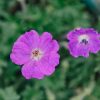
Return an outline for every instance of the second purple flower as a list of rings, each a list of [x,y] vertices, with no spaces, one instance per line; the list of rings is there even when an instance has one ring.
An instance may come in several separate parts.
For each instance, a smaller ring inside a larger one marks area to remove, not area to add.
[[[83,56],[84,57],[88,57],[89,56],[89,52],[93,53],[97,53],[100,49],[100,36],[97,31],[96,31],[92,28],[77,28],[71,31],[67,34],[67,39],[69,40],[68,47],[69,50],[71,55],[75,57]]]

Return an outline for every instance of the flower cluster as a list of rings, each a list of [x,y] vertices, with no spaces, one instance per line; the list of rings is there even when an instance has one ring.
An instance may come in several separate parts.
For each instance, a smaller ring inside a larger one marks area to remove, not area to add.
[[[11,60],[16,64],[21,65],[22,67],[21,72],[22,70],[22,75],[27,79],[35,78],[39,79],[43,79],[45,77],[43,76],[48,76],[52,74],[55,70],[56,67],[59,63],[60,56],[58,53],[59,49],[59,45],[57,41],[53,39],[51,34],[47,32],[45,32],[41,35],[40,35],[34,30],[30,30],[32,31],[27,32],[19,37],[16,42],[15,42],[10,55]],[[89,53],[97,53],[100,49],[100,36],[97,31],[96,31],[92,28],[77,28],[71,31],[67,34],[67,39],[69,40],[68,45],[68,49],[71,55],[75,57],[83,56],[84,57],[89,57]]]
[[[67,39],[69,40],[68,47],[69,50],[71,55],[75,57],[83,56],[84,57],[88,57],[89,56],[89,52],[93,53],[97,53],[100,49],[100,36],[97,31],[96,31],[92,28],[77,28],[71,31],[67,34]]]

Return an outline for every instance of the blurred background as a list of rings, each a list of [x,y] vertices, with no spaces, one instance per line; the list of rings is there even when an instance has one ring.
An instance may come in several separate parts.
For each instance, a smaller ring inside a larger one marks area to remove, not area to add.
[[[69,51],[65,48],[67,40],[64,37],[66,33],[70,30],[77,27],[92,27],[99,31],[100,33],[100,20],[99,16],[100,12],[100,0],[0,0],[0,100],[100,100],[100,53],[96,54],[97,55],[91,54],[90,53],[90,57],[86,59],[81,57],[77,58],[77,59],[72,57],[69,53]],[[14,42],[18,37],[26,31],[29,31],[30,29],[34,29],[38,31],[40,34],[45,31],[51,32],[54,38],[58,40],[60,44],[61,47],[59,52],[61,56],[60,63],[56,70],[54,74],[48,77],[46,77],[42,80],[33,79],[29,80],[25,80],[21,74],[20,67],[12,63],[9,56],[10,53]]]

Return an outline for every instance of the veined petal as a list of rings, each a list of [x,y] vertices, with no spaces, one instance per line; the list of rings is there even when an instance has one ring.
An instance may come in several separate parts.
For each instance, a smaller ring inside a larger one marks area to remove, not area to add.
[[[31,49],[36,48],[38,47],[39,41],[40,40],[39,37],[38,33],[34,30],[30,30],[32,31],[27,32],[23,35],[21,35],[17,41],[22,42],[28,45]]]
[[[35,62],[31,62],[31,61],[27,63],[22,67],[22,75],[27,79],[35,78],[40,79],[41,79],[45,76],[40,72],[39,71],[37,65]]]
[[[75,57],[81,56],[88,57],[89,55],[89,50],[88,46],[85,46],[74,41],[72,43],[71,41],[68,45],[68,48],[70,52],[70,54],[74,56]]]
[[[56,40],[52,40],[52,37],[50,33],[46,32],[44,32],[40,38],[40,41],[39,48],[41,48],[45,53],[50,52],[48,53],[53,52],[57,52],[59,50],[59,46],[57,41]]]
[[[77,40],[78,36],[78,33],[77,35],[75,31],[70,31],[66,36],[68,40]]]
[[[11,55],[10,53],[10,57],[12,61],[12,62],[16,63],[14,64],[22,65],[28,61],[30,60],[30,50],[28,46],[21,42],[15,42],[14,46],[13,47]]]
[[[48,76],[52,74],[55,70],[55,66],[52,66],[54,65],[50,63],[49,58],[50,57],[45,57],[41,59],[42,60],[38,62],[38,68],[43,74]]]
[[[97,53],[100,49],[100,40],[96,39],[92,39],[94,40],[90,41],[89,46],[90,52],[95,53]]]

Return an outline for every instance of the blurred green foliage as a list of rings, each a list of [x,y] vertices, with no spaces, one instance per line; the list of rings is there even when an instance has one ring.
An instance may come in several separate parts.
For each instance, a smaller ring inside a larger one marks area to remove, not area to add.
[[[91,20],[94,18],[88,12],[85,8],[85,4],[81,3],[80,0],[0,0],[0,100],[100,100],[100,53],[99,53],[95,55],[91,54],[89,58],[86,59],[81,57],[77,58],[77,59],[72,57],[69,53],[69,51],[65,48],[66,42],[65,38],[64,37],[67,32],[72,29],[76,27],[91,27]],[[33,79],[29,80],[25,80],[22,76],[21,74],[20,67],[12,63],[9,56],[10,53],[14,42],[18,37],[26,31],[31,30],[29,29],[34,29],[38,31],[40,34],[45,31],[47,31],[51,32],[54,38],[58,40],[61,46],[60,50],[59,52],[61,56],[60,63],[55,72],[52,76],[46,77],[42,80]],[[97,24],[93,26],[99,30],[100,30],[99,23],[98,21],[98,24]]]

